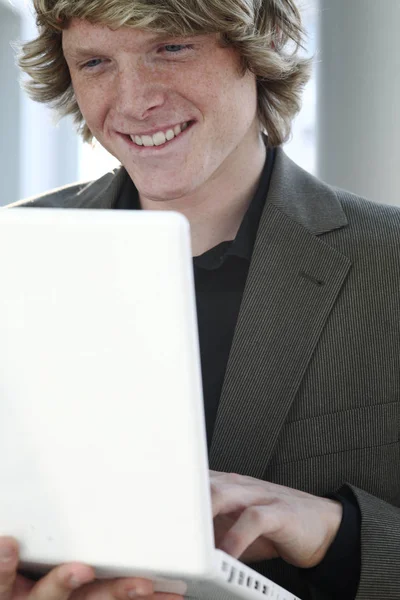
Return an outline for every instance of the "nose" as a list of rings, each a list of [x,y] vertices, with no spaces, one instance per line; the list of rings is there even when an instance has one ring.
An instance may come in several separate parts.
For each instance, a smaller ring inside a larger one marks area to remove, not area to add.
[[[119,71],[117,83],[114,92],[114,106],[118,115],[126,120],[130,119],[143,120],[150,115],[153,110],[163,105],[165,100],[165,91],[154,69],[149,65],[135,63],[127,66]]]

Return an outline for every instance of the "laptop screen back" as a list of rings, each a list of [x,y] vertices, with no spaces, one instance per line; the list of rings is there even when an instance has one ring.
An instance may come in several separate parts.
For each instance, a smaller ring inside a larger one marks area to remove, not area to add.
[[[48,564],[77,560],[96,566],[99,574],[137,573],[200,574],[209,568],[213,543],[194,291],[188,222],[180,214],[160,212],[40,209],[19,208],[0,212],[0,484],[0,533],[15,536],[22,544],[22,558],[27,565]]]

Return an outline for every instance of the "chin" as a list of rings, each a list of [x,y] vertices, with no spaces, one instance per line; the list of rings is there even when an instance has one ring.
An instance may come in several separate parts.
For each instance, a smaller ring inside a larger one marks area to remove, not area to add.
[[[136,185],[139,191],[140,195],[154,202],[173,201],[192,194],[196,188],[193,184],[182,184],[178,186],[173,184],[166,186],[167,185],[146,187],[147,186],[140,187],[140,185]]]
[[[169,202],[173,201],[178,200],[183,197],[190,193],[190,190],[186,191],[173,190],[163,191],[157,192],[148,190],[148,192],[140,192],[140,196],[144,197],[153,202]]]

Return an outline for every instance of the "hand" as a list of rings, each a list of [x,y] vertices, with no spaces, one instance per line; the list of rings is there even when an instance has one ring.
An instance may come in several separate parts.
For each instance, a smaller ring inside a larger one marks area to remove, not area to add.
[[[303,568],[312,568],[321,562],[334,539],[341,524],[343,508],[340,502],[314,496],[300,491],[244,476],[210,471],[215,538],[216,547],[241,560],[248,563],[280,557],[290,564]]]
[[[71,563],[56,567],[36,583],[17,573],[19,558],[18,544],[14,539],[7,537],[0,537],[0,600],[130,600],[134,598],[145,598],[149,600],[183,600],[183,597],[171,594],[155,593],[152,582],[144,579],[136,578],[130,578],[106,580],[95,580],[94,570],[90,567],[79,563]]]

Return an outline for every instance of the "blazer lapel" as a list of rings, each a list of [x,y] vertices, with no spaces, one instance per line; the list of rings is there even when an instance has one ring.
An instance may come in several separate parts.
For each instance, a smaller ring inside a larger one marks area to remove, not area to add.
[[[279,435],[327,319],[348,273],[351,264],[349,259],[319,239],[317,235],[345,226],[347,221],[333,190],[300,169],[285,156],[282,150],[278,150],[267,200],[260,224],[225,377],[210,453],[210,469],[249,475],[261,479],[271,457]]]

